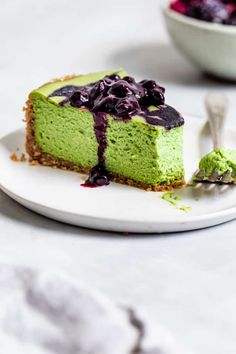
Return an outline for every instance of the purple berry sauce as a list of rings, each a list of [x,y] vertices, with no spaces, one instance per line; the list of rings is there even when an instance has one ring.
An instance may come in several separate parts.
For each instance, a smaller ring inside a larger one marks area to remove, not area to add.
[[[95,187],[109,184],[109,174],[106,170],[105,165],[105,152],[107,144],[106,134],[107,124],[107,114],[111,114],[116,120],[127,121],[136,115],[142,116],[146,120],[148,124],[162,126],[168,130],[184,124],[184,119],[175,109],[169,106],[165,105],[165,96],[164,98],[165,89],[152,80],[144,80],[138,83],[132,77],[128,76],[121,79],[118,74],[112,74],[94,83],[83,86],[68,85],[54,91],[48,97],[61,96],[65,97],[59,104],[63,106],[68,104],[76,108],[83,108],[91,111],[94,119],[94,129],[98,144],[98,164],[91,169],[89,177],[83,186],[88,187]],[[149,106],[155,106],[157,109],[149,111]]]

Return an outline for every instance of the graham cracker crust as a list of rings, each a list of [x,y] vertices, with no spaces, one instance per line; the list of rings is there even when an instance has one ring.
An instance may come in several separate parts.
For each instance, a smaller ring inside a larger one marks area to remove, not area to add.
[[[34,125],[35,119],[32,102],[29,98],[24,107],[26,123],[26,145],[25,143],[26,150],[29,155],[31,164],[33,165],[40,164],[44,166],[48,166],[54,168],[58,168],[64,170],[68,170],[76,172],[83,174],[89,174],[91,168],[88,168],[74,164],[72,162],[57,158],[49,154],[44,152],[38,147],[36,143]],[[112,173],[109,174],[111,181],[135,187],[149,191],[154,191],[158,192],[169,191],[175,188],[182,188],[185,184],[184,178],[179,180],[174,181],[169,184],[164,184],[154,185],[142,183],[118,174]],[[69,76],[56,80],[61,81],[65,80]]]

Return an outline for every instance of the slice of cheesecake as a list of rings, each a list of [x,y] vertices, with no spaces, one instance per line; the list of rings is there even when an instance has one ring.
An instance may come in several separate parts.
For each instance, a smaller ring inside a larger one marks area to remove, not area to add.
[[[183,148],[183,129],[184,119],[176,110],[164,103],[164,89],[151,80],[144,80],[138,83],[122,70],[116,70],[92,74],[68,77],[48,83],[31,92],[25,108],[27,127],[26,148],[31,160],[46,166],[56,167],[71,170],[89,175],[84,185],[92,187],[110,184],[109,180],[139,187],[148,190],[161,191],[184,185]]]

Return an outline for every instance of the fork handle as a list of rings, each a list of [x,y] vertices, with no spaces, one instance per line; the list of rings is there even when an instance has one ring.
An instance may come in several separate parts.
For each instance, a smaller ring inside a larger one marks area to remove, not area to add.
[[[225,126],[226,116],[228,108],[228,100],[226,96],[222,94],[218,93],[209,93],[206,97],[205,101],[206,109],[207,109],[209,126],[213,141],[213,145],[214,149],[223,147],[223,141]]]

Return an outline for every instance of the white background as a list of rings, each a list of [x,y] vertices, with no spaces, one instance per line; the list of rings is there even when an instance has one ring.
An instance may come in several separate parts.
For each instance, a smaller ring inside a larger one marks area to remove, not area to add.
[[[116,299],[139,305],[149,312],[155,319],[165,324],[187,348],[198,354],[236,354],[236,325],[236,221],[216,227],[199,231],[167,235],[128,237],[76,228],[54,222],[26,210],[0,192],[0,259],[4,262],[29,264],[45,269],[61,269],[89,285],[94,286]],[[183,113],[204,115],[203,97],[210,89],[226,91],[231,101],[229,124],[234,125],[236,117],[236,99],[235,85],[213,81],[203,76],[181,57],[171,45],[165,30],[160,9],[161,0],[37,0],[1,0],[0,8],[0,136],[22,125],[22,107],[29,91],[51,78],[71,73],[83,73],[121,67],[139,79],[154,78],[167,89],[167,101]]]

